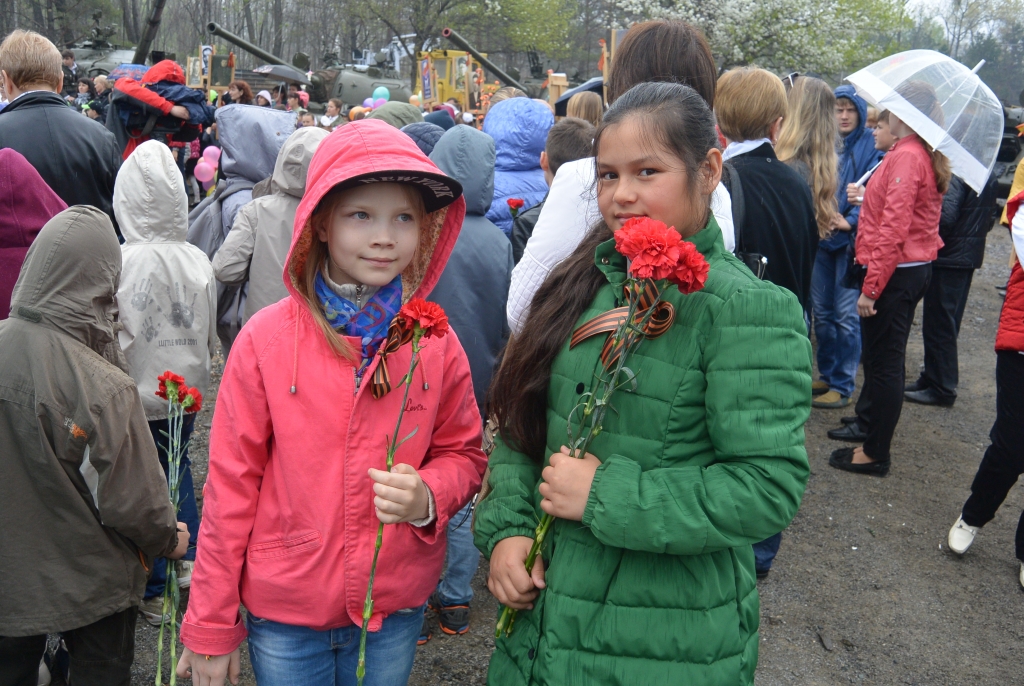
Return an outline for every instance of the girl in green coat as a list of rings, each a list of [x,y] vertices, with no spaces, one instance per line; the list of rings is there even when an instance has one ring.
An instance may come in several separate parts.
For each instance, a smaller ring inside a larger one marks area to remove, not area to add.
[[[553,271],[535,296],[524,329],[509,346],[491,389],[491,408],[502,431],[490,459],[489,492],[476,508],[475,541],[490,561],[489,588],[502,604],[519,610],[511,635],[497,639],[488,677],[489,685],[561,686],[603,684],[736,685],[753,683],[758,647],[759,606],[751,545],[785,528],[798,509],[808,475],[803,427],[810,411],[811,353],[800,305],[792,293],[757,279],[727,251],[708,205],[723,170],[712,114],[704,100],[686,85],[645,82],[622,94],[607,113],[595,139],[598,204],[603,218],[574,253]],[[619,305],[628,264],[615,248],[611,233],[635,216],[646,216],[676,228],[706,259],[711,267],[704,288],[687,296],[670,287],[662,296],[675,307],[674,325],[660,337],[643,341],[627,362],[636,379],[635,392],[616,391],[601,431],[582,460],[570,457],[565,446],[567,418],[601,367],[602,335],[569,348],[569,336],[579,325]],[[531,574],[523,566],[541,514],[557,516]]]

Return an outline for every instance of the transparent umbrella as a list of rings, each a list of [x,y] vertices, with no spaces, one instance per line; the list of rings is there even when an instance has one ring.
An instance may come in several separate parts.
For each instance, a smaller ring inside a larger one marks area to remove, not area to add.
[[[1003,132],[1004,118],[1002,105],[990,88],[971,69],[943,54],[928,50],[911,50],[884,58],[849,76],[847,80],[853,84],[860,95],[875,107],[892,112],[924,140],[949,158],[953,171],[978,193],[982,191],[995,163]]]

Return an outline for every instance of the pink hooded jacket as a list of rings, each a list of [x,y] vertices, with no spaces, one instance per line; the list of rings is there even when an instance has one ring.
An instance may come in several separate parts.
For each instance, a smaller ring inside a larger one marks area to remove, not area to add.
[[[283,275],[290,296],[254,314],[239,334],[224,369],[211,431],[209,472],[189,605],[181,632],[182,642],[196,653],[218,655],[233,651],[247,635],[237,610],[240,602],[259,618],[322,630],[360,623],[377,529],[369,467],[385,468],[385,437],[392,432],[401,408],[402,392],[394,390],[377,401],[371,393],[373,371],[382,359],[376,355],[357,389],[354,364],[336,354],[315,322],[298,287],[314,236],[309,220],[320,199],[338,183],[369,172],[415,170],[442,175],[410,138],[382,121],[366,120],[342,126],[321,143],[309,166],[307,190],[297,210],[293,240]],[[406,523],[386,526],[374,587],[374,610],[368,629],[378,631],[384,617],[398,610],[423,605],[435,587],[444,565],[446,524],[478,491],[486,462],[481,447],[482,431],[467,358],[456,336],[450,331],[446,337],[426,339],[405,411],[401,434],[420,429],[398,449],[396,460],[414,466],[435,497],[437,519],[421,529]],[[466,210],[463,198],[428,216],[416,257],[403,273],[403,300],[426,296],[436,283],[455,244]],[[407,345],[387,358],[391,379],[398,380],[410,366],[411,346]]]

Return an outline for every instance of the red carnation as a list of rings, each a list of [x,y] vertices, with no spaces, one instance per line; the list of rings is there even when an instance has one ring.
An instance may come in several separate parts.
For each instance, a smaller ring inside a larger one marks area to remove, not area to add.
[[[519,212],[525,204],[524,200],[520,198],[508,198],[507,203],[510,209],[511,217],[516,218]]]
[[[164,399],[168,399],[168,384],[174,384],[174,392],[177,392],[179,401],[184,397],[185,379],[181,376],[174,373],[169,370],[158,376],[159,386],[155,394]]]
[[[704,286],[709,272],[709,264],[693,243],[683,241],[680,246],[680,257],[677,265],[672,274],[668,277],[670,282],[677,285],[681,293],[688,294],[701,290]]]
[[[200,411],[202,407],[202,403],[203,399],[202,395],[197,388],[191,387],[181,387],[185,389],[185,393],[180,402],[187,413],[196,413]]]
[[[616,250],[630,261],[629,274],[635,278],[661,280],[671,276],[679,260],[681,237],[675,229],[648,217],[634,217],[626,221],[622,228],[614,232]]]
[[[399,316],[403,326],[408,330],[417,331],[424,337],[443,337],[448,331],[449,326],[447,317],[440,305],[420,298],[416,298],[403,305],[399,312]]]

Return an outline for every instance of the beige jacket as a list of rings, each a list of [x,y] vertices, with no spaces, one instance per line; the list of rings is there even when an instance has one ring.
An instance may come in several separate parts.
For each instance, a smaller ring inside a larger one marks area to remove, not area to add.
[[[316,127],[303,127],[294,132],[283,145],[278,155],[272,178],[270,194],[254,199],[238,212],[231,230],[212,261],[217,280],[227,284],[234,284],[249,281],[243,324],[259,310],[288,296],[282,277],[286,257],[291,244],[295,214],[305,189],[307,169],[316,149],[329,132]]]
[[[109,361],[119,356],[113,332],[114,298],[121,270],[121,255],[109,217],[95,207],[79,205],[61,212],[44,226],[28,252],[13,293],[11,318],[0,322],[0,574],[0,636],[26,636],[76,629],[140,603],[147,578],[140,552],[149,557],[171,553],[176,545],[175,519],[166,483],[133,379]]]
[[[211,356],[216,346],[216,286],[210,261],[202,250],[186,242],[187,226],[187,200],[181,175],[167,147],[156,140],[141,144],[122,165],[115,184],[114,211],[125,240],[121,248],[123,268],[117,299],[122,330],[118,334],[118,339],[141,395],[147,419],[158,420],[167,418],[167,403],[155,395],[158,386],[157,377],[167,369],[183,376],[187,384],[196,387],[205,395],[209,384]]]

